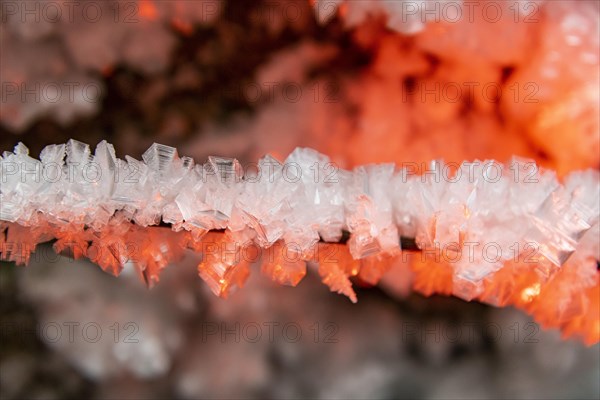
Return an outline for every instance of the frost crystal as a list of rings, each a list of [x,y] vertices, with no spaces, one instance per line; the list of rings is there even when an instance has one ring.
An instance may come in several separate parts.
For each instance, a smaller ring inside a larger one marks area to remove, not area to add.
[[[71,140],[65,145],[48,145],[36,161],[22,143],[0,158],[0,249],[2,258],[25,264],[38,243],[53,240],[56,252],[69,252],[74,258],[86,257],[116,276],[128,262],[134,263],[149,287],[159,281],[161,270],[191,250],[203,254],[197,272],[215,294],[225,298],[234,288],[243,286],[252,265],[261,260],[263,273],[278,283],[296,286],[307,273],[307,262],[318,264],[318,273],[330,289],[356,301],[352,280],[375,286],[391,266],[408,264],[414,288],[424,294],[441,293],[498,304],[513,304],[533,312],[540,320],[578,332],[591,342],[598,341],[598,316],[589,316],[597,308],[598,276],[598,228],[600,181],[598,171],[573,172],[561,184],[552,171],[542,170],[529,161],[514,158],[507,166],[493,161],[466,162],[449,176],[444,162],[434,162],[422,176],[389,164],[361,166],[349,171],[339,169],[326,156],[309,149],[296,149],[283,163],[268,155],[259,161],[257,171],[245,171],[236,159],[210,157],[204,166],[178,154],[173,147],[155,144],[144,153],[142,162],[129,157],[120,161],[111,145],[101,141],[93,154],[87,144]],[[400,243],[409,235],[421,251],[421,257],[406,257]],[[535,167],[535,174],[519,174],[524,163]],[[562,286],[560,300],[552,293]]]

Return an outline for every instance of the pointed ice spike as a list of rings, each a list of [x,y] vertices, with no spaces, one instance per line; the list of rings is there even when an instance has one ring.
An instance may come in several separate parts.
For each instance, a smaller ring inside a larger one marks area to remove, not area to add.
[[[14,148],[14,154],[17,155],[29,155],[29,149],[21,142],[19,142]]]
[[[357,297],[352,287],[352,284],[345,272],[337,263],[319,263],[318,272],[321,278],[322,282],[328,286],[332,292],[337,292],[338,294],[342,294],[348,297],[352,303],[357,303]]]
[[[178,155],[177,150],[173,147],[168,146],[156,143],[153,143],[149,148],[142,156],[143,160],[150,169],[156,171],[161,172],[165,172],[174,160]]]
[[[81,165],[87,164],[90,160],[91,156],[89,145],[73,139],[70,139],[67,143],[66,148],[67,158],[67,162],[73,164],[77,163]]]
[[[103,140],[97,146],[95,152],[94,161],[97,165],[99,169],[99,177],[101,178],[98,183],[102,185],[103,191],[105,195],[112,196],[114,192],[115,181],[114,177],[117,166],[117,159],[115,153],[114,147]]]
[[[258,176],[263,180],[267,182],[274,182],[276,177],[281,171],[282,167],[282,163],[270,155],[268,154],[260,159],[258,163]]]
[[[221,157],[209,156],[208,161],[208,165],[209,171],[206,171],[210,174],[216,175],[220,182],[227,184],[234,183],[240,180],[242,176],[242,170],[241,166],[237,160],[233,158],[225,158]]]
[[[114,170],[117,164],[115,152],[113,145],[106,142],[106,140],[102,140],[97,146],[95,152],[95,162],[99,163],[102,171],[109,170]]]
[[[48,145],[41,151],[40,155],[40,159],[43,164],[48,164],[53,163],[62,166],[64,162],[64,158],[66,153],[66,144],[61,144],[59,145]]]

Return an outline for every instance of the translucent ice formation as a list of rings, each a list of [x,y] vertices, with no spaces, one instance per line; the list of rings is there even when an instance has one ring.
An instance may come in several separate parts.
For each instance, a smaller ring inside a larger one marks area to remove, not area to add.
[[[93,153],[86,144],[72,140],[65,144],[47,146],[36,160],[22,143],[0,158],[0,250],[4,259],[25,264],[38,243],[54,240],[55,251],[88,258],[116,276],[128,262],[135,264],[148,286],[158,282],[161,270],[190,250],[203,254],[197,272],[216,295],[225,297],[235,288],[243,285],[253,265],[262,262],[262,272],[278,283],[294,286],[306,275],[306,263],[318,265],[318,273],[331,290],[357,300],[351,281],[375,285],[392,265],[408,264],[405,279],[411,279],[416,290],[424,294],[443,293],[500,305],[515,304],[533,313],[541,322],[584,336],[587,342],[597,342],[600,331],[598,308],[599,271],[598,220],[600,209],[600,174],[593,170],[570,173],[561,184],[552,171],[541,169],[533,161],[515,158],[506,165],[493,161],[473,161],[454,166],[436,160],[423,175],[391,164],[360,166],[351,171],[340,169],[326,155],[299,147],[282,162],[268,155],[252,166],[244,166],[234,159],[210,156],[206,164],[196,164],[192,158],[179,156],[175,148],[154,143],[143,155],[143,160],[117,158],[112,145],[102,141]],[[408,237],[414,240],[420,256],[408,255],[401,247]]]

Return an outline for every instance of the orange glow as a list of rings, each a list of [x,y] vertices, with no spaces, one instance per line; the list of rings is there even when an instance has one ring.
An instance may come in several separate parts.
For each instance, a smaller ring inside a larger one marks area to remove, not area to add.
[[[154,3],[150,0],[140,0],[139,5],[139,14],[141,18],[149,21],[155,21],[158,17],[158,11]]]
[[[521,299],[526,302],[528,302],[528,303],[532,301],[539,295],[540,291],[540,283],[535,283],[535,284],[531,286],[524,289],[521,293]]]
[[[171,20],[172,27],[180,33],[187,36],[191,35],[193,32],[193,27],[191,23],[187,21],[182,20],[181,18],[175,17]]]

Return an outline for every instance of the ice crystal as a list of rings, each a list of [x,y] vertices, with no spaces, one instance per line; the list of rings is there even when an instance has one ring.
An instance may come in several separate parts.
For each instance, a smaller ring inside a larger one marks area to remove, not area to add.
[[[140,161],[131,158],[117,159],[112,145],[101,141],[93,154],[87,144],[71,140],[65,145],[47,146],[36,161],[22,143],[0,158],[0,221],[2,258],[25,264],[38,243],[54,240],[55,251],[88,258],[108,272],[117,276],[128,262],[134,263],[149,287],[159,281],[161,271],[189,250],[203,254],[197,272],[215,294],[226,298],[231,290],[244,284],[252,265],[262,261],[262,272],[276,282],[295,287],[307,273],[307,263],[317,264],[320,277],[329,288],[356,301],[352,280],[375,286],[392,265],[404,262],[400,233],[410,232],[423,257],[409,260],[415,277],[413,287],[424,294],[449,293],[467,300],[476,299],[494,304],[516,304],[544,317],[551,312],[550,323],[564,325],[597,341],[598,329],[579,318],[598,307],[592,293],[598,290],[598,227],[600,182],[598,170],[571,173],[562,184],[552,171],[544,170],[527,160],[513,159],[507,166],[494,161],[465,162],[451,175],[444,175],[447,166],[438,160],[421,176],[388,164],[358,167],[351,171],[339,169],[326,156],[309,149],[296,149],[283,163],[268,155],[258,162],[258,171],[245,171],[237,160],[210,156],[206,164],[197,164],[171,147],[153,144]],[[523,162],[535,167],[533,174],[517,174]],[[547,293],[560,286],[560,300]]]

